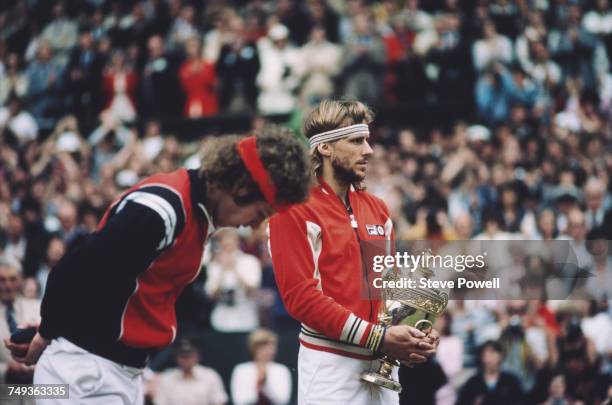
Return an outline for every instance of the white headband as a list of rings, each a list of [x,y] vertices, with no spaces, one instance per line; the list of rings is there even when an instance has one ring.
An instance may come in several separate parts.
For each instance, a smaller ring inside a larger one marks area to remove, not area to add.
[[[352,135],[369,135],[369,128],[367,124],[357,124],[324,132],[313,135],[309,140],[311,151],[318,145],[325,142],[329,142],[348,137]]]

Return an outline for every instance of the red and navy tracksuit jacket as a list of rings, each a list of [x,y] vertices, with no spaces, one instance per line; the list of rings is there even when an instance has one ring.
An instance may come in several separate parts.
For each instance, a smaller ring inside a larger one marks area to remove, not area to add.
[[[302,345],[313,349],[331,352],[353,358],[370,359],[382,342],[380,326],[376,325],[380,301],[363,295],[365,283],[369,283],[373,275],[363,263],[361,242],[378,240],[389,249],[394,238],[391,220],[385,202],[364,191],[349,190],[349,210],[327,184],[321,181],[320,185],[314,188],[308,200],[304,203],[292,206],[287,212],[274,215],[269,221],[269,244],[275,276],[282,299],[289,313],[302,323],[299,339]]]
[[[170,345],[176,336],[175,302],[185,286],[195,279],[199,272],[204,247],[209,231],[213,227],[203,204],[204,196],[196,171],[181,169],[171,173],[155,175],[146,179],[123,194],[108,208],[97,230],[72,247],[50,273],[41,308],[40,334],[47,339],[62,337],[91,352],[128,366],[143,367],[152,351]]]

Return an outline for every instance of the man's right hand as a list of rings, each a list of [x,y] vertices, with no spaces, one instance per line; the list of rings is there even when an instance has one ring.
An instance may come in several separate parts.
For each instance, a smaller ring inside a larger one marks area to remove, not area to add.
[[[384,339],[382,343],[382,351],[393,359],[397,359],[403,364],[407,366],[411,366],[415,364],[426,362],[435,352],[435,347],[426,340],[426,334],[413,327],[405,325],[397,325],[387,328]]]

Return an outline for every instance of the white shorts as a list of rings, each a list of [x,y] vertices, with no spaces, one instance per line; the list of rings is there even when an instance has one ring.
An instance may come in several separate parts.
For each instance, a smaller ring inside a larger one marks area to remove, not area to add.
[[[380,363],[378,360],[363,360],[346,357],[322,351],[315,350],[300,346],[298,361],[298,405],[318,405],[322,404],[337,405],[343,404],[358,405],[399,405],[399,394],[393,391],[364,381],[360,379],[361,372],[376,371]],[[398,376],[397,366],[393,372],[393,377],[397,382]]]
[[[63,338],[54,339],[44,351],[36,365],[34,379],[34,384],[69,384],[69,399],[45,399],[36,402],[41,405],[141,405],[145,402],[142,378],[142,369],[124,366],[86,351]]]

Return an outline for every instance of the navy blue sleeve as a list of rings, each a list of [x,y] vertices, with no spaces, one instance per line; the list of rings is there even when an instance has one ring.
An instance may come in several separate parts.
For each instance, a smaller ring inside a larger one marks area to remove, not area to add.
[[[172,191],[160,186],[164,190],[139,189],[128,194],[114,206],[105,225],[98,231],[87,236],[66,253],[50,273],[41,306],[41,324],[39,329],[42,336],[49,339],[59,336],[62,323],[67,321],[66,313],[72,313],[70,306],[79,304],[73,300],[82,295],[81,289],[109,288],[108,294],[117,296],[118,300],[129,294],[138,275],[146,270],[162,251],[170,247],[184,226],[185,217],[180,198]]]

